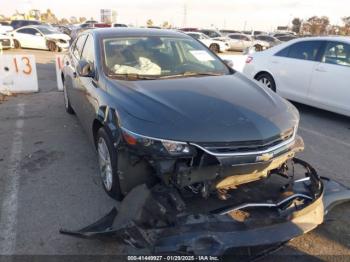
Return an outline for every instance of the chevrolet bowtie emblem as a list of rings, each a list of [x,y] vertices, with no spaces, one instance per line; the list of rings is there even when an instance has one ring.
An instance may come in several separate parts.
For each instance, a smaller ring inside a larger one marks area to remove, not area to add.
[[[274,154],[272,153],[265,153],[261,155],[256,157],[256,161],[258,162],[262,162],[271,160],[273,158]]]

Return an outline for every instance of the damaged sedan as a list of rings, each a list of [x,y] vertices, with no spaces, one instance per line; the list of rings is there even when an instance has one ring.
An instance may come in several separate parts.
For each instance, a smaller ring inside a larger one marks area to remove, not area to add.
[[[349,199],[349,189],[333,181],[320,177],[311,165],[294,156],[305,148],[302,138],[298,136],[299,113],[294,106],[274,93],[260,86],[232,69],[200,42],[182,33],[166,30],[113,28],[86,31],[75,40],[66,56],[62,75],[65,106],[68,113],[76,114],[97,151],[101,180],[105,191],[113,198],[122,201],[119,210],[114,209],[98,222],[80,230],[61,230],[62,233],[80,237],[114,237],[136,247],[148,248],[157,253],[187,253],[220,255],[230,248],[271,244],[284,242],[313,229],[323,221],[324,215],[334,204]]]

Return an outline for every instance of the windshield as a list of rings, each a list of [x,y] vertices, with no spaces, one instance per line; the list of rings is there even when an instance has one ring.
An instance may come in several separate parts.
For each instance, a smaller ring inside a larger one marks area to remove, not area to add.
[[[40,31],[41,33],[45,35],[54,34],[60,33],[59,31],[54,28],[46,27],[37,27]]]
[[[106,73],[109,77],[119,77],[132,76],[137,78],[140,76],[150,76],[154,79],[158,78],[181,77],[211,75],[217,75],[230,74],[230,71],[226,65],[201,44],[195,40],[190,38],[161,37],[153,36],[147,37],[110,38],[103,40],[104,56],[104,66]]]

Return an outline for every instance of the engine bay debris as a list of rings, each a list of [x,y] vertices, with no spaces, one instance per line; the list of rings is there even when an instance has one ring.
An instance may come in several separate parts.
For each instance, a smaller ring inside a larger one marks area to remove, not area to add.
[[[61,234],[84,238],[113,238],[137,248],[147,248],[154,254],[176,254],[174,253],[201,255],[222,255],[231,248],[244,247],[250,247],[282,243],[312,230],[322,223],[327,212],[335,205],[350,200],[350,190],[344,186],[332,180],[319,176],[314,168],[306,162],[293,157],[286,165],[276,170],[265,179],[246,184],[227,192],[228,198],[224,201],[216,196],[211,196],[204,198],[191,192],[179,192],[179,189],[158,184],[150,188],[143,184],[132,189],[122,202],[119,209],[114,208],[105,216],[96,222],[79,230],[72,230],[60,229]]]

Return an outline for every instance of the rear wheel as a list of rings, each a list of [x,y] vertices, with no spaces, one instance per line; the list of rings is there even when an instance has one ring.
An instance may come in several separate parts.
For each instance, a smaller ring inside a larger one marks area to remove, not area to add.
[[[101,180],[102,180],[102,184],[105,190],[109,196],[117,200],[123,200],[123,194],[121,193],[120,184],[117,165],[118,161],[117,151],[114,146],[111,138],[108,134],[104,128],[100,128],[97,133],[96,140],[97,149]]]
[[[49,43],[48,41],[48,47],[51,52],[57,52],[58,50],[58,48],[55,42],[50,41]]]
[[[14,40],[14,48],[16,49],[20,49],[21,47],[21,46],[18,40]]]
[[[211,44],[209,47],[209,49],[215,53],[219,53],[220,52],[220,48],[218,44]]]
[[[273,78],[270,74],[266,73],[263,73],[258,75],[254,78],[268,88],[275,92],[276,92],[276,86],[275,82]]]

